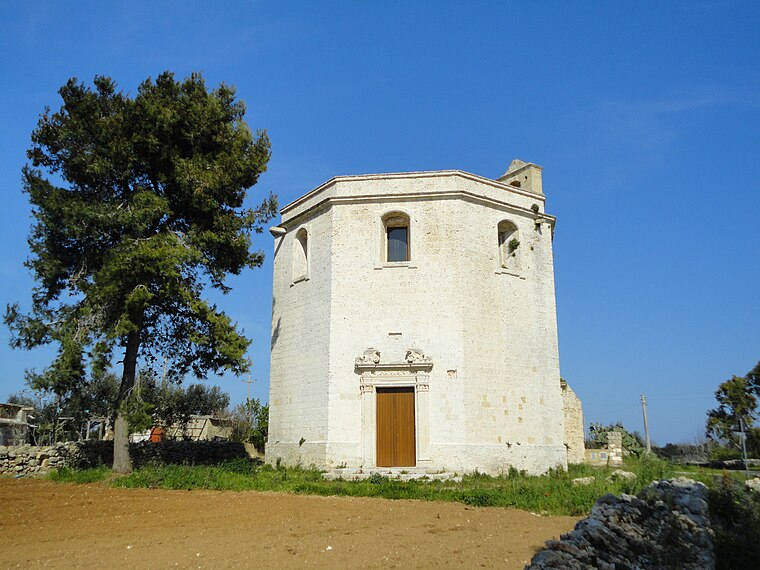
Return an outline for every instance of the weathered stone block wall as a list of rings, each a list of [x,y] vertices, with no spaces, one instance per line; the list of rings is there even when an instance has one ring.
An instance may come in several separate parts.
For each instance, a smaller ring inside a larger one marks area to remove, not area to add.
[[[585,449],[583,462],[593,465],[606,466],[619,466],[623,464],[624,451],[622,441],[622,433],[610,430],[607,434],[607,443],[604,449]]]
[[[318,211],[296,217],[287,227],[288,233],[275,239],[270,378],[270,398],[269,431],[266,453],[273,463],[279,458],[287,464],[324,465],[328,432],[329,358],[330,302],[332,234],[332,212]],[[300,230],[307,230],[307,259],[305,276],[294,274],[294,255],[300,246],[296,237]]]
[[[607,448],[609,453],[608,464],[610,466],[623,464],[623,458],[624,452],[622,440],[622,433],[614,431],[607,432]]]
[[[7,446],[22,445],[29,441],[29,428],[28,424],[24,423],[0,422],[0,446]]]
[[[635,496],[623,495],[619,497],[607,495],[598,500],[587,518],[577,523],[573,531],[562,536],[560,541],[548,541],[545,548],[536,554],[527,568],[531,570],[594,568],[604,570],[613,570],[617,568],[635,568],[643,570],[710,570],[715,568],[715,557],[708,508],[708,490],[703,484],[684,478],[668,481],[656,481]]]
[[[20,446],[0,447],[0,476],[33,475],[43,475],[54,469],[66,467],[78,469],[92,468],[101,465],[111,465],[113,461],[113,441],[91,441],[62,443],[51,446]],[[151,464],[159,465],[174,464],[216,464],[229,459],[249,457],[244,444],[236,442],[222,441],[165,441],[161,442],[143,442],[130,444],[130,455],[135,468]]]
[[[581,401],[567,383],[562,380],[562,396],[565,434],[564,441],[567,448],[568,459],[568,463],[574,464],[583,463],[585,459],[585,454],[584,421]]]

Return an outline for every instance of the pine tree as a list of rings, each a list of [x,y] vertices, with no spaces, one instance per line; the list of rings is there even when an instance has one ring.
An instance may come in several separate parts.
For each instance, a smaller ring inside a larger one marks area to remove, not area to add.
[[[57,356],[45,373],[60,394],[86,381],[86,368],[105,370],[117,351],[123,351],[121,383],[114,406],[114,470],[125,473],[131,469],[123,404],[132,392],[138,360],[149,363],[165,354],[172,360],[172,371],[178,378],[190,373],[202,379],[210,372],[244,373],[251,366],[245,355],[249,342],[226,313],[202,297],[210,286],[227,293],[226,276],[262,265],[263,253],[251,251],[251,231],[262,232],[262,224],[275,215],[276,199],[271,195],[255,208],[244,207],[247,190],[256,183],[270,156],[270,142],[265,132],[252,133],[244,121],[245,106],[226,84],[209,91],[202,77],[196,73],[180,82],[169,72],[143,82],[133,98],[121,92],[111,78],[97,76],[91,88],[72,78],[58,91],[64,103],[56,113],[46,109],[32,134],[32,145],[27,154],[30,162],[23,170],[23,188],[31,203],[34,219],[29,238],[31,256],[27,263],[36,280],[30,314],[23,314],[17,304],[7,306],[5,318],[13,333],[11,345],[26,348],[52,343],[58,346]]]

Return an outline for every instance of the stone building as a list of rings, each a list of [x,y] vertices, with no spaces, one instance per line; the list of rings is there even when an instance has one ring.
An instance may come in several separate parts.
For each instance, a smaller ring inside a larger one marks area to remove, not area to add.
[[[360,468],[389,467],[500,473],[512,467],[533,473],[568,464],[558,354],[552,248],[554,217],[546,213],[540,166],[515,160],[501,178],[493,180],[457,170],[335,177],[282,208],[282,222],[269,230],[275,238],[271,351],[270,416],[266,461],[318,466]]]
[[[29,412],[33,411],[32,407],[25,406],[11,403],[0,403],[0,446],[10,446],[23,445],[29,443],[31,432],[31,425],[28,421],[29,417]]]

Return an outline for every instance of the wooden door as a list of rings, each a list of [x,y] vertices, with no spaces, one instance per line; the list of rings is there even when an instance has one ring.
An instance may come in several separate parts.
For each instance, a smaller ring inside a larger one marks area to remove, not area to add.
[[[397,388],[377,388],[376,399],[377,439],[376,445],[377,467],[411,467],[416,465],[415,422],[415,399],[413,387],[401,387]]]

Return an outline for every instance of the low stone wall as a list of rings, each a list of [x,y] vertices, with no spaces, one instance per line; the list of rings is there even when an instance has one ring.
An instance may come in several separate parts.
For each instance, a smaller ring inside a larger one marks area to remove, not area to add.
[[[51,446],[0,446],[0,475],[25,476],[43,475],[54,469],[65,467],[82,469],[111,464],[113,460],[113,441],[90,441],[62,443]],[[216,464],[229,459],[250,457],[243,443],[224,441],[171,441],[130,443],[130,454],[134,467],[149,465],[184,464]]]
[[[744,461],[740,459],[735,460],[715,461],[704,463],[696,463],[701,467],[706,467],[714,469],[741,470],[745,469]],[[760,469],[760,459],[747,459],[747,467],[751,470],[756,470]]]
[[[548,541],[545,548],[536,554],[527,568],[531,570],[558,569],[578,570],[590,568],[609,570],[624,568],[651,569],[711,570],[715,568],[714,549],[708,511],[708,489],[702,484],[683,477],[668,481],[656,481],[635,496],[623,495],[619,497],[607,495],[598,500],[587,518],[577,523],[573,531],[562,536],[560,541]]]
[[[43,474],[53,469],[64,465],[65,461],[62,446],[38,446],[23,445],[21,446],[0,446],[0,476],[15,475],[34,475]]]

